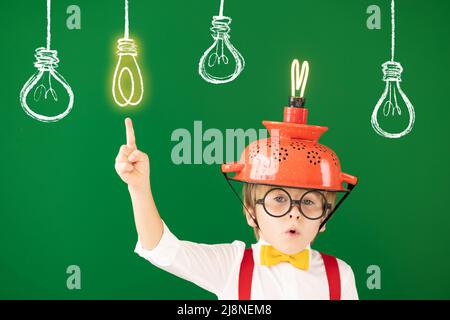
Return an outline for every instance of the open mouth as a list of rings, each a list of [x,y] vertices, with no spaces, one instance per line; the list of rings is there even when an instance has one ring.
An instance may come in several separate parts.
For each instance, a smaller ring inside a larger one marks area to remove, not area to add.
[[[290,229],[286,231],[287,234],[292,236],[297,235],[299,234],[298,230],[294,228],[290,228]]]

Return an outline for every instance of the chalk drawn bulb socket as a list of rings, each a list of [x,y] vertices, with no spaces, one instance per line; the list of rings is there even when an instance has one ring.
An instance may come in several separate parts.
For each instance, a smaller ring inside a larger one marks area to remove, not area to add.
[[[30,77],[23,87],[20,93],[20,99],[21,105],[26,113],[33,118],[39,121],[46,122],[55,122],[65,117],[72,110],[74,101],[74,95],[72,90],[68,83],[61,74],[59,74],[56,70],[59,61],[56,50],[50,50],[42,47],[37,49],[35,54],[36,60],[34,65],[38,71]],[[56,94],[62,90],[55,90],[56,86],[55,85],[62,87],[67,94],[68,98],[68,105],[64,112],[54,116],[49,116],[40,114],[33,110],[34,106],[30,106],[28,101],[38,102],[42,99],[48,100],[52,98],[55,103],[62,99]],[[30,99],[30,95],[32,95],[32,99]]]
[[[117,54],[119,58],[114,73],[112,89],[113,97],[117,105],[121,107],[138,105],[142,100],[144,92],[143,80],[140,68],[136,58],[138,54],[136,44],[134,40],[129,38],[123,38],[118,40],[118,49]]]
[[[230,82],[237,78],[244,68],[245,66],[245,61],[243,57],[231,43],[229,39],[230,38],[229,33],[231,29],[229,26],[232,20],[230,17],[222,16],[214,16],[213,18],[211,31],[214,42],[204,53],[201,58],[199,64],[199,73],[205,81],[215,84],[220,84]],[[219,65],[222,63],[226,65],[230,62],[228,57],[225,53],[226,49],[230,52],[235,62],[235,68],[232,73],[225,75],[214,74],[214,67]],[[211,68],[211,72],[207,71]]]
[[[415,112],[412,104],[401,88],[400,84],[401,80],[401,76],[403,69],[400,63],[393,61],[388,61],[382,65],[384,75],[383,79],[386,83],[385,89],[373,111],[371,119],[371,123],[374,130],[381,136],[392,139],[399,138],[406,135],[412,131],[415,119]],[[402,116],[402,112],[406,111],[408,112],[409,120],[407,127],[402,132],[388,132],[381,128],[378,118]],[[406,106],[406,110],[401,107],[402,105]]]

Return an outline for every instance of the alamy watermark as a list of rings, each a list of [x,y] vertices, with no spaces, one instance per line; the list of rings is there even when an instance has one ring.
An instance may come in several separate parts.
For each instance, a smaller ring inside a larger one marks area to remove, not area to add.
[[[204,131],[202,121],[194,121],[192,134],[187,128],[179,128],[174,130],[171,135],[171,141],[176,143],[173,147],[171,153],[171,160],[175,165],[205,164],[209,165],[227,163],[235,161],[242,153],[248,144],[254,141],[267,139],[269,135],[267,129],[258,129],[250,128],[245,130],[240,128],[234,129],[225,129],[225,132],[215,128],[209,128]],[[279,140],[279,134],[276,128],[269,133],[273,144]],[[265,149],[268,145],[265,143],[258,143],[258,150],[260,154],[266,155]]]
[[[69,276],[66,281],[66,285],[69,290],[75,290],[73,289],[80,290],[81,288],[81,270],[79,266],[77,265],[71,265],[67,267],[66,272]]]
[[[367,267],[367,273],[369,276],[367,279],[366,284],[368,289],[371,290],[380,290],[381,288],[381,268],[377,265],[371,265]]]
[[[367,9],[366,13],[370,15],[367,20],[366,24],[368,29],[371,30],[375,30],[373,29],[380,30],[381,28],[381,11],[379,6],[377,5],[370,5]]]
[[[66,21],[66,25],[69,30],[80,30],[81,28],[81,10],[79,6],[75,5],[70,5],[69,7],[68,5],[66,12],[69,16]]]

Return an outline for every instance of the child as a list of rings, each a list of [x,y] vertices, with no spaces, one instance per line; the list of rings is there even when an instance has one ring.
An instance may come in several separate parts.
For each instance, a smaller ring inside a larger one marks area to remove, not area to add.
[[[244,195],[244,211],[249,225],[254,228],[258,242],[247,249],[242,241],[225,244],[208,245],[179,240],[170,231],[160,217],[151,192],[149,159],[146,154],[138,150],[131,120],[125,119],[127,143],[121,147],[117,157],[115,167],[119,176],[127,185],[131,196],[138,239],[135,252],[156,266],[164,270],[189,281],[213,293],[220,299],[358,299],[354,276],[351,267],[343,261],[313,250],[310,245],[318,233],[325,230],[325,223],[335,209],[336,192],[328,190],[320,190],[313,188],[285,187],[279,184],[261,183],[254,179],[241,179],[245,184],[243,189]],[[223,172],[232,172],[234,168],[225,166]],[[291,176],[296,176],[293,170]]]

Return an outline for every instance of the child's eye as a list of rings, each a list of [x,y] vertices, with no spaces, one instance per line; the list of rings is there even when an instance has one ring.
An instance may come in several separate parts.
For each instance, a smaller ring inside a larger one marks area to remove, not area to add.
[[[303,202],[303,204],[308,205],[314,205],[314,202],[308,199],[304,199]]]
[[[286,198],[282,196],[278,196],[274,198],[275,201],[281,203],[286,201]]]

